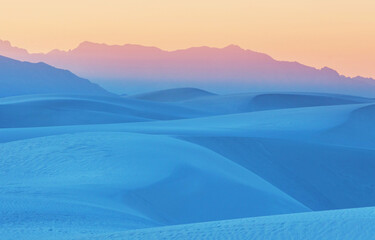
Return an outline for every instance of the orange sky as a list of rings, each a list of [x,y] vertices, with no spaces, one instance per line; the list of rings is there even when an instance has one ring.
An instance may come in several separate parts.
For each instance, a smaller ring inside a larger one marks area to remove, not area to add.
[[[33,52],[45,52],[55,48],[68,49],[74,48],[82,41],[104,42],[110,44],[134,43],[155,46],[169,50],[204,45],[220,47],[233,43],[245,48],[266,53],[279,60],[293,60],[316,67],[329,66],[348,76],[358,75],[375,77],[375,0],[369,0],[239,0],[191,0],[187,1],[169,0],[62,0],[0,0],[0,39],[11,41],[13,45],[25,48]]]

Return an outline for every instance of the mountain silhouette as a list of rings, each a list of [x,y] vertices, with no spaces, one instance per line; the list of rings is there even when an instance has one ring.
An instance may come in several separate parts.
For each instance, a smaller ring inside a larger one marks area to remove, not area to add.
[[[44,63],[35,63],[23,62],[6,57],[0,56],[0,82],[1,86],[0,91],[0,97],[31,94],[69,94],[92,95],[111,95],[111,94],[99,86],[75,75],[69,71],[55,68]]]
[[[196,87],[218,92],[259,91],[312,91],[375,96],[375,79],[359,77],[352,78],[341,75],[334,70],[327,67],[318,69],[295,62],[278,61],[265,54],[243,49],[235,44],[223,48],[197,47],[173,51],[165,51],[155,47],[148,47],[130,44],[122,45],[110,45],[87,42],[83,42],[76,48],[68,51],[54,50],[45,54],[30,54],[26,50],[12,47],[10,43],[2,41],[0,45],[0,54],[21,60],[33,62],[45,62],[59,68],[68,69],[74,73],[112,88],[119,88],[123,91],[132,92],[138,89],[147,90],[155,90],[174,87]]]

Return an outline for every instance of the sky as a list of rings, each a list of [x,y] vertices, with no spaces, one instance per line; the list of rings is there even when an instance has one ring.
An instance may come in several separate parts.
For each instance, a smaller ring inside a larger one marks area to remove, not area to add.
[[[53,49],[69,50],[76,47],[80,42],[88,41],[111,44],[122,44],[131,43],[157,47],[167,50],[172,50],[198,46],[223,47],[230,44],[236,44],[243,48],[266,53],[278,60],[296,61],[319,68],[326,66],[333,68],[346,76],[356,76],[375,77],[375,0],[369,0],[243,0],[191,0],[187,1],[169,0],[62,0],[0,0],[0,39],[10,41],[13,45],[27,49],[31,52],[47,52]]]

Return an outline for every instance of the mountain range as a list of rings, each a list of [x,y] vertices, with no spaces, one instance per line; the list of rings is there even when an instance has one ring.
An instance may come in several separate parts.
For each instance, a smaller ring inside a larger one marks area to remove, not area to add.
[[[370,78],[356,77],[352,78],[341,75],[334,70],[327,67],[318,69],[295,62],[278,61],[265,54],[243,49],[235,45],[230,45],[224,48],[196,47],[173,51],[165,51],[155,47],[148,47],[130,44],[122,45],[110,45],[88,42],[84,42],[74,49],[67,51],[56,50],[46,53],[30,53],[25,49],[14,47],[7,41],[0,41],[0,55],[24,61],[35,62],[44,62],[58,68],[67,69],[80,76],[91,80],[104,86],[113,91],[132,93],[157,90],[174,87],[197,87],[212,91],[226,93],[244,91],[292,91],[325,92],[360,95],[365,96],[375,96],[375,80]]]
[[[37,63],[23,62],[5,57],[0,56],[0,82],[1,86],[0,91],[0,97],[35,94],[67,94],[90,95],[113,95],[99,86],[85,79],[81,78],[66,70],[58,69],[44,63]]]

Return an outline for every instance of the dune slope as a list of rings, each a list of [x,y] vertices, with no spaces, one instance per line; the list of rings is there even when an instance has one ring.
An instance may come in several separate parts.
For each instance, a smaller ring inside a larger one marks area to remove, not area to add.
[[[159,225],[176,224],[295,212],[311,211],[306,207],[250,171],[202,147],[169,137],[138,134],[97,132],[50,136],[0,144],[0,168],[1,196],[0,211],[8,227],[0,230],[0,234],[8,239],[17,239],[19,229],[30,234],[30,239],[38,239],[38,228],[42,232],[52,229],[56,239],[60,239],[86,234]],[[40,203],[46,202],[45,207],[41,210]]]
[[[361,209],[351,209],[286,215],[241,219],[174,226],[136,230],[120,233],[116,233],[105,235],[101,235],[90,239],[99,239],[104,240],[108,239],[115,240],[140,240],[179,239],[183,240],[194,239],[221,240],[244,239],[271,240],[283,240],[287,239],[304,240],[330,240],[335,239],[346,240],[359,239],[368,240],[372,239],[375,234],[375,229],[373,226],[375,223],[375,208],[363,208]]]

